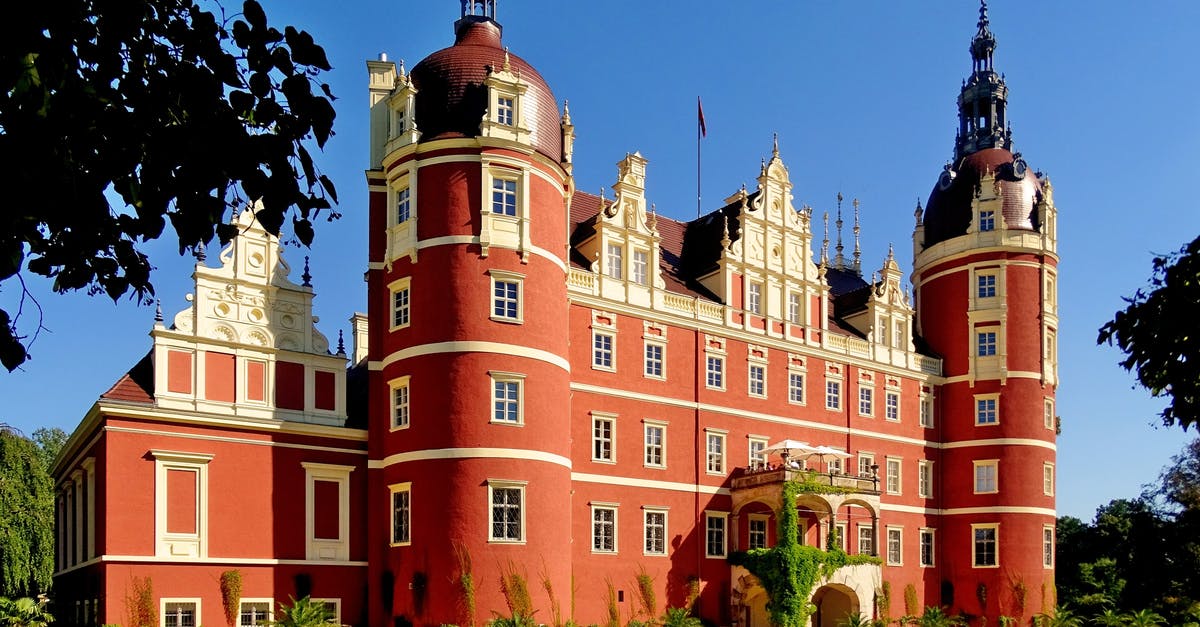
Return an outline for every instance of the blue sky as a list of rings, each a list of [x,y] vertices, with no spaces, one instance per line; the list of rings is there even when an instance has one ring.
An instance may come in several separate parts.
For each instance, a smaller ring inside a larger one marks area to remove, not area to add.
[[[862,201],[864,270],[878,269],[892,243],[906,272],[910,269],[914,203],[925,200],[953,147],[958,87],[970,70],[968,47],[977,19],[977,4],[968,0],[907,2],[532,1],[499,0],[505,44],[540,70],[560,100],[569,98],[576,131],[577,187],[593,192],[615,181],[615,164],[626,152],[639,151],[650,160],[646,193],[662,214],[683,219],[695,214],[695,99],[703,96],[708,132],[704,145],[704,210],[754,179],[776,131],[798,203],[832,211],[837,193]],[[1200,2],[1164,1],[1136,9],[1117,1],[993,1],[989,17],[998,41],[996,68],[1007,76],[1015,145],[1033,167],[1051,174],[1059,210],[1061,319],[1059,412],[1065,424],[1058,455],[1059,512],[1090,519],[1096,507],[1113,498],[1135,496],[1191,435],[1154,426],[1163,403],[1149,398],[1117,364],[1117,350],[1095,346],[1096,331],[1149,276],[1151,254],[1173,251],[1200,232],[1194,185],[1200,139],[1200,83],[1194,80]],[[431,52],[451,44],[458,0],[341,3],[295,0],[263,2],[272,24],[307,28],[325,48],[335,69],[326,77],[338,98],[336,134],[318,160],[340,189],[342,220],[319,224],[314,249],[287,251],[294,269],[310,254],[319,326],[331,340],[365,304],[366,61],[384,53],[411,66]],[[72,429],[99,395],[148,350],[154,308],[79,294],[50,295],[48,283],[30,275],[26,280],[44,310],[45,330],[31,348],[34,358],[15,374],[0,374],[0,420],[29,432],[41,425]],[[186,306],[192,258],[179,258],[174,240],[146,244],[156,268],[154,279],[167,317]],[[13,310],[19,287],[11,281],[0,286],[0,303]]]

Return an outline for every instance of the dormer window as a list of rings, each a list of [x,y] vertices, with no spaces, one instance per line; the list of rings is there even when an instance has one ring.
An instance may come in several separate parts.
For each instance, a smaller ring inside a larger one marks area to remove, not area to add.
[[[499,96],[497,103],[497,123],[507,126],[514,126],[514,113],[515,107],[513,98],[504,96]]]
[[[992,210],[981,210],[979,216],[979,230],[982,232],[995,230],[995,212]]]
[[[624,271],[623,256],[624,250],[623,246],[616,244],[609,244],[607,248],[607,272],[608,276],[614,279],[623,279]]]
[[[492,213],[512,217],[516,217],[517,213],[516,192],[516,181],[510,179],[494,178],[492,186]]]
[[[401,109],[396,112],[396,118],[394,131],[394,135],[402,134],[406,129],[406,109]]]

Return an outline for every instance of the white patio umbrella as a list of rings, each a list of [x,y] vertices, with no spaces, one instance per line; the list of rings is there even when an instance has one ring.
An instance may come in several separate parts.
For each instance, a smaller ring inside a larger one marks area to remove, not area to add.
[[[770,445],[763,450],[764,454],[779,453],[786,456],[804,456],[817,449],[805,442],[790,439],[786,439]]]
[[[827,458],[844,459],[851,457],[849,453],[844,452],[825,445],[815,447],[810,447],[811,451],[806,454],[806,458],[818,457],[823,463]]]

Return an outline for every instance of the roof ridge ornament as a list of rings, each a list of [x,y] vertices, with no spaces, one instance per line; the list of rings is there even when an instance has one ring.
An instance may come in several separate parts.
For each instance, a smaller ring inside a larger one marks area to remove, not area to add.
[[[853,232],[855,241],[853,255],[853,268],[855,272],[861,276],[861,257],[860,234],[861,232],[860,221],[859,200],[855,197],[852,202],[854,209],[854,221]]]
[[[843,230],[842,208],[843,196],[840,190],[837,195],[837,218],[835,224],[837,231],[836,255],[834,260],[836,269],[841,270],[845,268],[845,261],[843,253],[844,249],[842,240]]]

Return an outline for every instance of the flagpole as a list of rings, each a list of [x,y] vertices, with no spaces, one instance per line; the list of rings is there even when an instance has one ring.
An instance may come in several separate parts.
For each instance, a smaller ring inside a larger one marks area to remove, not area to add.
[[[703,114],[701,101],[698,96],[697,141],[697,177],[696,181],[697,189],[697,218],[701,217],[701,149],[701,140],[704,128]]]

